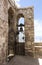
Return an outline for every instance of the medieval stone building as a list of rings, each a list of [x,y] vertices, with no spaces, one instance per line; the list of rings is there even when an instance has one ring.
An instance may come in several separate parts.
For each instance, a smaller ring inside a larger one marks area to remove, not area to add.
[[[4,62],[3,63],[5,62],[7,57],[9,54],[20,55],[28,55],[28,54],[32,56],[37,56],[35,55],[39,56],[40,54],[39,55],[34,53],[38,53],[39,50],[42,51],[42,48],[41,47],[37,47],[37,49],[35,49],[36,47],[34,46],[38,45],[36,46],[41,46],[42,44],[41,43],[37,44],[39,43],[34,44],[34,7],[33,6],[25,8],[17,8],[17,7],[14,2],[14,5],[11,0],[0,0],[0,62]],[[22,42],[22,44],[19,42],[18,42],[16,38],[17,38],[18,32],[18,28],[17,30],[18,26],[18,21],[22,16],[24,19],[24,23],[25,33],[24,31],[25,37],[23,39],[25,38],[25,42]],[[41,55],[42,57],[42,52]]]

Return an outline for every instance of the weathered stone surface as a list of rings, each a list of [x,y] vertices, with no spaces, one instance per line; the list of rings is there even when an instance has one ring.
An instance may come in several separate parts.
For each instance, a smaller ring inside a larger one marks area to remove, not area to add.
[[[7,1],[9,0],[4,1],[6,0],[0,0],[0,17],[1,19],[6,21],[7,20],[8,22],[8,16],[7,12],[8,10],[7,5],[8,7],[8,2]]]
[[[8,4],[7,0],[6,1],[4,0],[0,0],[0,61],[1,63],[5,63],[6,55],[8,42],[8,9],[7,6],[8,8]]]
[[[11,6],[10,5],[8,10],[8,4],[9,4],[8,0],[0,0],[0,61],[1,63],[5,63],[6,58],[7,54],[11,54],[10,53],[14,54],[15,52],[16,39],[17,33],[17,26],[19,18],[24,17],[24,21],[25,27],[24,25],[25,29],[25,54],[28,55],[28,51],[33,53],[35,56],[35,51],[36,51],[38,51],[38,49],[35,50],[34,43],[34,7],[23,8],[19,8],[19,9]],[[40,48],[39,51],[41,52],[42,52],[42,48]],[[36,45],[37,47],[37,44]],[[40,44],[39,45],[40,47]],[[37,52],[37,53],[38,53],[39,52]],[[41,54],[42,56],[42,53]]]

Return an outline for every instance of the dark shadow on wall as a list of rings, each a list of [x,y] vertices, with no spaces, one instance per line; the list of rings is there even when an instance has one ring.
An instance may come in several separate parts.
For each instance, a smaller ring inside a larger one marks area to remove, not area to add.
[[[15,48],[15,32],[13,27],[14,25],[13,16],[14,18],[14,12],[11,7],[10,7],[8,11],[8,25],[9,29],[8,32],[8,56],[10,54],[14,54]]]

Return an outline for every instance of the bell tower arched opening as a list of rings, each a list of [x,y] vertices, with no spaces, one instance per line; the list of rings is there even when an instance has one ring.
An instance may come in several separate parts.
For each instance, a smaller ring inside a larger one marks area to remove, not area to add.
[[[25,29],[24,16],[21,14],[19,14],[17,18],[17,30],[16,43],[16,54],[20,55],[24,55],[25,53]],[[21,50],[21,48],[22,48],[22,49]]]

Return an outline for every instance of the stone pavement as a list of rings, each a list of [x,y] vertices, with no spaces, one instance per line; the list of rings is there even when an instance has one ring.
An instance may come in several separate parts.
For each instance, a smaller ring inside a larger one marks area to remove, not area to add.
[[[38,59],[34,59],[33,57],[29,56],[18,56],[16,55],[10,62],[5,65],[39,65]]]

